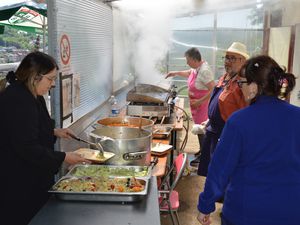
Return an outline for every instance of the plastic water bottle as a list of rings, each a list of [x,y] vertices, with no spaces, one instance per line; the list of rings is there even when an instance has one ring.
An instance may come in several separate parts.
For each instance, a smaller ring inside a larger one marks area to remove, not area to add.
[[[111,105],[111,115],[109,116],[113,117],[117,117],[119,115],[119,111],[118,102],[114,95],[112,95],[109,100],[109,101]]]

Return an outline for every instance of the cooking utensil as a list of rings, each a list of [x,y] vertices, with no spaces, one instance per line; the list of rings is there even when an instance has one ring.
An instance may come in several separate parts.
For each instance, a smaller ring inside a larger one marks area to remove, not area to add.
[[[159,129],[155,129],[153,132],[154,135],[156,133],[159,132]]]
[[[162,125],[164,121],[166,116],[163,116],[161,121],[160,124],[161,125]]]
[[[120,127],[107,127],[105,126],[100,129],[93,130],[89,135],[92,141],[97,142],[100,140],[103,147],[105,151],[115,152],[114,158],[110,159],[108,163],[112,165],[149,165],[151,158],[150,150],[151,148],[152,132],[142,129],[141,132],[138,128]],[[106,136],[111,138],[115,141],[102,141],[100,137]],[[147,151],[146,155],[143,153]],[[132,154],[136,152],[138,154]]]
[[[160,125],[162,124],[156,124],[158,125],[154,125],[154,127],[153,138],[164,139],[168,137],[173,129],[173,126],[166,124]]]
[[[104,150],[102,146],[99,142],[95,143],[82,139],[72,134],[69,134],[72,138],[78,141],[86,143],[92,146],[95,146],[99,151],[99,156],[103,156],[104,154]]]
[[[141,132],[142,129],[142,116],[140,116],[140,122],[139,122],[139,131]],[[142,134],[140,133],[140,134]]]
[[[154,167],[158,162],[158,158],[156,155],[151,162],[150,165],[151,169],[155,168]]]

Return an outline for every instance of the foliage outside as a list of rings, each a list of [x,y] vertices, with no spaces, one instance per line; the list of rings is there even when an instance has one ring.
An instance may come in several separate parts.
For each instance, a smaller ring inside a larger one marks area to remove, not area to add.
[[[33,49],[34,47],[34,43],[36,39],[36,35],[34,34],[27,33],[14,29],[7,27],[6,26],[4,34],[0,35],[0,46],[3,47],[10,47],[14,46],[18,49]]]

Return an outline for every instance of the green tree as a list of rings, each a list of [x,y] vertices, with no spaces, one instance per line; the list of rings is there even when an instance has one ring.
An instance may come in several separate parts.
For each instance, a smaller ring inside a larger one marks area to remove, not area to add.
[[[23,49],[33,49],[35,40],[37,36],[35,34],[31,34],[7,27],[5,27],[5,29],[4,33],[0,35],[0,46],[5,47],[15,46],[16,48]]]

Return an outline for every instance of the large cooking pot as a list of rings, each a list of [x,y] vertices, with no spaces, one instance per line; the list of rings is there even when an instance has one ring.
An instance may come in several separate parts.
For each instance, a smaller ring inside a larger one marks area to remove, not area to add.
[[[146,130],[135,128],[123,127],[121,126],[117,127],[113,127],[103,126],[102,128],[93,130],[89,135],[92,142],[100,142],[104,150],[104,151],[116,153],[114,157],[107,161],[107,164],[118,165],[149,165],[151,160],[151,150],[152,132]]]
[[[124,117],[108,117],[97,121],[98,124],[95,126],[96,129],[100,128],[98,125],[99,124],[105,126],[117,126],[131,127],[138,128],[140,125],[141,124],[142,129],[147,130],[152,132],[152,130],[154,123],[152,120],[143,118],[126,116]]]

